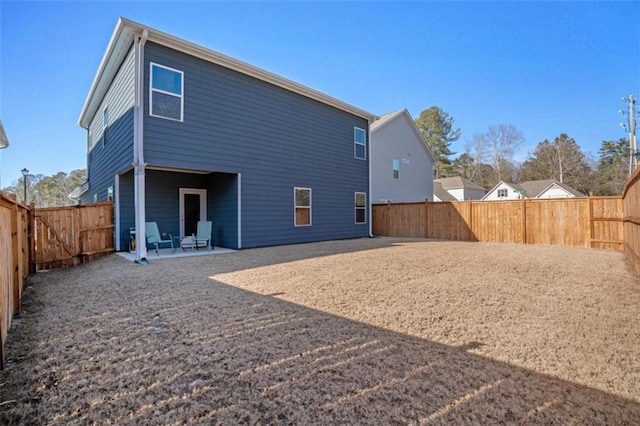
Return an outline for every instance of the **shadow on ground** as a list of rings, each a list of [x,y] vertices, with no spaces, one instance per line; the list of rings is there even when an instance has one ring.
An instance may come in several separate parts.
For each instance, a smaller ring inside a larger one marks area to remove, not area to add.
[[[483,342],[470,342],[462,347],[451,347],[338,317],[271,297],[245,291],[189,271],[189,259],[177,260],[174,274],[156,275],[153,264],[142,268],[112,256],[74,269],[54,271],[36,276],[25,294],[24,313],[11,331],[7,345],[10,369],[0,373],[0,424],[83,424],[90,423],[149,424],[185,423],[334,424],[426,424],[513,423],[636,424],[640,416],[640,403],[469,353]],[[293,245],[285,261],[336,253],[329,244],[303,256]],[[261,265],[258,249],[228,256],[245,255],[242,268]],[[233,262],[226,260],[212,266],[212,274],[231,270]]]

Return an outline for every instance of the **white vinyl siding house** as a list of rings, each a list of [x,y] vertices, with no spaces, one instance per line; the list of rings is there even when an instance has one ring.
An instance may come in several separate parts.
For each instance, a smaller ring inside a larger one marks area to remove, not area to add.
[[[486,194],[482,200],[487,201],[497,201],[514,200],[522,198],[521,188],[515,186],[515,185],[506,183],[502,181],[490,191]]]
[[[408,111],[406,109],[383,115],[371,125],[370,155],[371,167],[371,203],[388,202],[400,202],[433,201],[433,173],[434,157],[415,125]]]
[[[581,197],[585,195],[563,183],[550,179],[545,180],[527,181],[519,184],[513,183],[500,182],[483,197],[482,201],[497,201],[512,200],[526,198],[531,199],[554,198],[564,198]]]

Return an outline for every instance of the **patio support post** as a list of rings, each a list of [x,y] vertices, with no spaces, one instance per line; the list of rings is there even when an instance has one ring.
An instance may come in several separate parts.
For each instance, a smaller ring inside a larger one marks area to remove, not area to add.
[[[135,42],[135,95],[134,118],[134,159],[133,163],[134,169],[134,191],[135,207],[136,249],[136,263],[147,263],[146,234],[145,224],[146,220],[146,212],[145,210],[146,198],[145,190],[146,182],[145,174],[146,170],[146,165],[144,161],[143,138],[144,105],[143,96],[144,68],[144,47],[148,34],[145,29]]]

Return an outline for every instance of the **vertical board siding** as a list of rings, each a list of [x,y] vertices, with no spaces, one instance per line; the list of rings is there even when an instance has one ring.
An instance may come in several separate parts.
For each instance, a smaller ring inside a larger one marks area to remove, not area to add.
[[[589,198],[575,198],[503,201],[401,203],[395,204],[379,204],[373,206],[373,235],[405,237],[420,237],[455,240],[577,246],[624,251],[624,240],[629,241],[625,235],[623,239],[623,220],[622,197],[591,197]]]
[[[367,120],[262,81],[150,42],[145,46],[145,69],[144,96],[145,108],[144,147],[145,161],[151,166],[191,169],[230,174],[242,174],[242,248],[368,236],[368,224],[355,224],[354,192],[365,192],[369,198],[368,162],[354,158],[354,126],[368,130]],[[164,65],[184,72],[184,122],[148,116],[149,62]],[[294,227],[293,187],[307,187],[312,189],[312,227]],[[236,226],[224,231],[225,237],[236,230]],[[370,149],[367,145],[367,160]]]
[[[625,247],[630,266],[637,272],[640,272],[640,169],[637,169],[628,181],[623,192],[623,206],[624,216],[623,220]]]

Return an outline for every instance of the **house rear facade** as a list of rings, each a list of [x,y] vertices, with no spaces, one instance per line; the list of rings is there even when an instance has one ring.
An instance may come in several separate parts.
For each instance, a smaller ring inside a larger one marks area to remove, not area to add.
[[[128,250],[131,227],[144,236],[145,222],[156,221],[161,232],[179,236],[192,235],[199,220],[213,221],[213,244],[234,249],[366,236],[370,235],[369,158],[369,125],[374,115],[326,95],[248,64],[143,25],[120,18],[82,110],[78,124],[87,130],[88,176],[82,196],[83,203],[114,200],[116,249]],[[137,258],[146,257],[146,245],[137,244]]]

